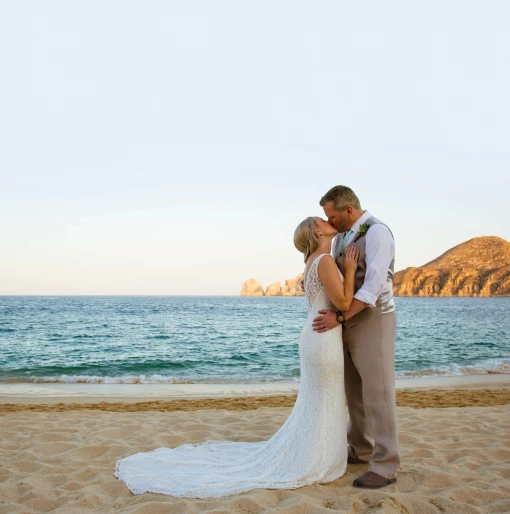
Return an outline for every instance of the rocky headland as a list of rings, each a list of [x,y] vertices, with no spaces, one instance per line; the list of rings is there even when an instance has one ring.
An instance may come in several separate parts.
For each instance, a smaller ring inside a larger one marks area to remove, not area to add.
[[[419,267],[410,267],[396,273],[394,283],[394,296],[420,296],[424,297],[455,296],[473,297],[510,296],[510,243],[500,237],[477,237],[452,248],[432,261]],[[286,280],[284,286],[277,282],[273,283],[266,290],[256,279],[250,279],[243,284],[241,296],[304,296],[298,286],[303,274],[299,274],[295,279]]]
[[[477,237],[452,248],[437,258],[419,267],[410,267],[396,273],[394,283],[394,296],[422,296],[433,297],[456,296],[473,297],[510,296],[510,243],[500,237]]]

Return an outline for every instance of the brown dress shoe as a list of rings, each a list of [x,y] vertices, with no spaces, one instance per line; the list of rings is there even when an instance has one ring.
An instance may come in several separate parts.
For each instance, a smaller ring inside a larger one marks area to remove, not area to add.
[[[383,487],[387,485],[395,483],[397,480],[397,478],[393,478],[389,479],[374,472],[369,471],[360,477],[354,480],[353,485],[354,487],[375,489]]]
[[[348,456],[348,461],[347,459],[348,464],[368,464],[368,462],[366,461],[361,460],[355,457]]]

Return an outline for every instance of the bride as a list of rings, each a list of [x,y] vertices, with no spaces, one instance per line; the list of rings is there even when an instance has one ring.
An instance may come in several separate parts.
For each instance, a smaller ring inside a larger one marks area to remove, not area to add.
[[[354,296],[354,274],[357,267],[358,253],[354,247],[346,253],[344,282],[330,253],[332,240],[339,232],[320,217],[309,217],[299,224],[294,235],[294,245],[304,256],[306,264],[304,274],[305,292],[308,308],[308,316],[299,339],[300,377],[300,388],[293,410],[284,424],[269,440],[256,442],[208,441],[197,444],[184,444],[175,448],[161,448],[145,453],[139,453],[117,461],[114,475],[123,481],[133,493],[155,492],[179,497],[210,498],[230,495],[258,488],[277,489],[291,489],[318,482],[327,483],[337,479],[345,474],[347,461],[346,417],[343,372],[342,325],[322,333],[312,331],[312,320],[320,309],[348,309]]]

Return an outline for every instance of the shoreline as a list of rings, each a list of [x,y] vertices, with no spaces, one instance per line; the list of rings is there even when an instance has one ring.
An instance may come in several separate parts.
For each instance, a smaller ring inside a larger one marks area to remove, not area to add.
[[[295,396],[299,390],[299,383],[294,382],[227,384],[132,384],[40,383],[0,383],[0,404],[36,404],[120,402],[125,403],[134,403],[155,401],[233,398]],[[485,374],[438,377],[424,377],[408,379],[396,379],[396,391],[437,390],[469,390],[492,389],[510,389],[510,374]]]
[[[119,399],[122,401],[99,401],[92,398],[81,398],[79,402],[68,398],[66,402],[54,403],[43,402],[29,403],[6,403],[0,404],[0,414],[23,412],[65,412],[89,410],[115,412],[173,412],[177,411],[186,412],[204,410],[249,411],[265,408],[292,408],[296,401],[297,395],[280,395],[276,396],[258,396],[174,399],[157,400],[152,398],[144,401],[140,399]],[[400,390],[396,391],[396,404],[398,408],[425,409],[441,409],[448,408],[510,406],[510,388],[504,389],[428,389]]]

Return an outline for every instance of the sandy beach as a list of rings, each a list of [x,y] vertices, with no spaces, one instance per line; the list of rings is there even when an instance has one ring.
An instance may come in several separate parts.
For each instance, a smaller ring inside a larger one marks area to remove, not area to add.
[[[284,394],[184,399],[142,399],[125,396],[128,401],[115,401],[118,397],[102,397],[101,401],[72,397],[59,402],[24,397],[22,402],[2,397],[0,408],[0,428],[2,436],[0,444],[0,513],[98,513],[119,512],[133,514],[186,513],[259,513],[263,512],[299,514],[328,512],[363,513],[473,513],[510,512],[510,388],[506,377],[502,377],[498,386],[482,387],[457,381],[457,388],[399,389],[397,398],[402,464],[397,483],[381,490],[369,491],[352,488],[352,480],[365,471],[365,465],[349,465],[345,475],[331,484],[318,484],[293,490],[255,490],[234,496],[211,500],[184,499],[149,493],[135,496],[113,474],[115,461],[133,453],[213,439],[255,441],[267,439],[283,424],[295,400],[295,394]]]

